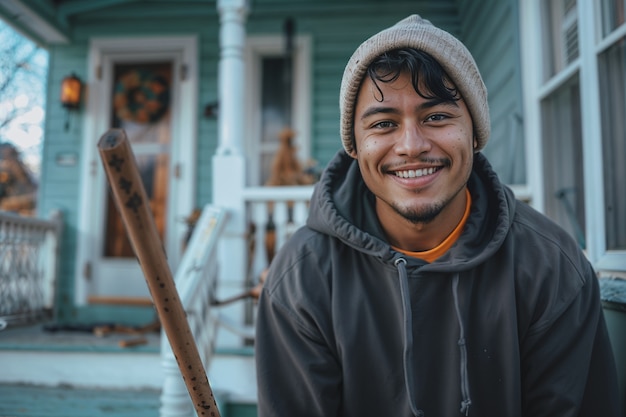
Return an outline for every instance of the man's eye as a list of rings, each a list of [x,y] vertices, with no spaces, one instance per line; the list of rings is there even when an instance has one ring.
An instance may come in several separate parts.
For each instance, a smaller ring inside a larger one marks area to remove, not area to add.
[[[382,122],[378,122],[373,126],[376,128],[385,129],[393,127],[394,125],[392,122],[388,121],[380,121]]]
[[[430,115],[426,120],[427,121],[441,121],[446,119],[447,118],[446,115],[442,114],[432,114],[434,115]]]

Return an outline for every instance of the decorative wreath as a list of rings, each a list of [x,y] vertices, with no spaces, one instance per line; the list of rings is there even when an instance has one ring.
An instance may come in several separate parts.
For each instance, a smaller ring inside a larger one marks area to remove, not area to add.
[[[168,108],[170,99],[169,86],[167,80],[163,77],[151,71],[141,70],[134,70],[128,72],[121,76],[115,86],[114,97],[113,101],[115,114],[119,119],[141,123],[153,123],[158,121],[166,112]]]

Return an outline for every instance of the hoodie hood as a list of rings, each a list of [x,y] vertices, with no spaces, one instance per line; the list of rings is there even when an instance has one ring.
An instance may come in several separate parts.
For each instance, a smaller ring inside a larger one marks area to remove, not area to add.
[[[335,156],[330,162],[316,186],[312,197],[307,225],[314,230],[335,237],[357,250],[379,258],[385,261],[393,261],[395,252],[385,240],[384,233],[375,213],[375,198],[363,181],[357,161],[341,150]],[[433,264],[446,268],[449,272],[457,272],[476,265],[494,253],[503,243],[511,224],[515,208],[515,201],[512,191],[501,183],[485,157],[480,152],[474,154],[474,164],[472,173],[468,182],[468,187],[472,196],[472,208],[464,230],[458,242],[444,255]]]

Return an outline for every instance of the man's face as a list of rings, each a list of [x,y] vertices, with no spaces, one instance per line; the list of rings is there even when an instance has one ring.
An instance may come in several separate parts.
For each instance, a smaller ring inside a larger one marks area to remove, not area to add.
[[[460,220],[451,218],[464,210],[465,200],[464,189],[472,168],[474,140],[472,120],[464,101],[446,102],[436,99],[426,99],[417,94],[407,73],[403,73],[396,81],[389,83],[377,82],[385,100],[380,101],[381,94],[370,78],[366,76],[359,92],[356,104],[354,126],[356,149],[352,156],[357,159],[364,181],[376,197],[377,211],[383,227],[387,221],[396,221],[400,216],[414,224],[429,223],[433,221]]]

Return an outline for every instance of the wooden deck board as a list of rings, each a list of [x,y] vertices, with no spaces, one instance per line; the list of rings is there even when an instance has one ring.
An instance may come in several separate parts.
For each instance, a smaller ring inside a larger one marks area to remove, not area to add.
[[[120,333],[113,333],[100,337],[85,329],[69,330],[65,327],[50,332],[51,324],[39,324],[10,327],[0,331],[0,351],[12,349],[23,350],[62,351],[122,352],[126,351],[149,352],[158,352],[160,348],[160,332],[151,332],[139,336]],[[147,343],[129,348],[120,347],[120,342],[131,340],[137,337],[144,337]]]
[[[68,387],[70,386],[49,387],[22,385],[12,385],[0,384],[0,417],[158,417],[160,404],[159,400],[160,392],[155,390],[137,390],[87,389]]]

